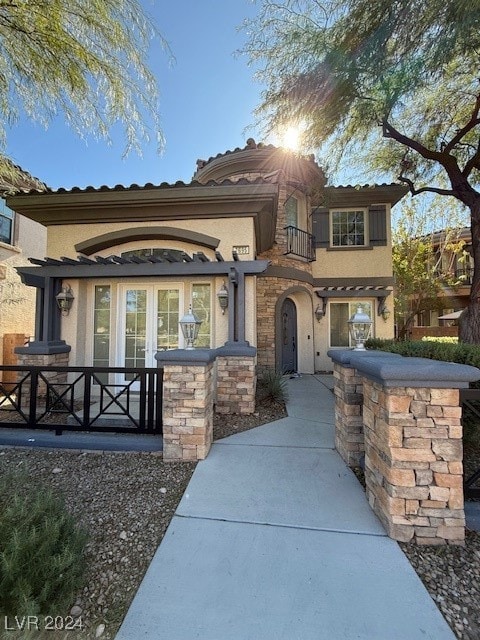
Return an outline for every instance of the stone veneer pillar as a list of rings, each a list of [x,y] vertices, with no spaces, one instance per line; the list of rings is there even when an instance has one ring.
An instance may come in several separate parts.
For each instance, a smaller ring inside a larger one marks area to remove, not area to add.
[[[156,358],[159,366],[163,367],[163,458],[168,461],[199,460],[206,458],[212,444],[213,434],[214,363],[216,355],[214,350],[194,349],[196,350],[175,350],[156,353]]]
[[[370,355],[366,352],[359,355],[352,351],[349,356],[351,366],[362,380],[363,396],[363,416],[365,447],[365,473],[367,497],[371,506],[383,524],[389,536],[400,541],[412,541],[418,544],[464,544],[465,522],[463,494],[462,433],[459,389],[480,378],[480,370],[473,367],[417,358],[389,358]],[[330,354],[337,363],[340,355]]]
[[[15,348],[19,366],[52,367],[68,367],[69,363],[69,354],[72,348],[63,341],[52,341],[47,343],[39,342],[33,342],[24,347],[19,347]],[[66,384],[68,380],[68,372],[49,371],[42,371],[42,376],[52,384]],[[37,389],[37,400],[41,403],[45,401],[46,393],[46,384],[39,378]],[[28,406],[30,393],[30,385],[28,379],[22,387],[22,405]],[[18,374],[20,380],[24,375],[21,371]]]
[[[246,345],[227,345],[217,349],[217,371],[215,412],[223,414],[251,414],[255,411],[256,373],[256,348]]]
[[[365,353],[368,357],[395,358],[402,357],[397,354],[390,354],[386,352],[378,351],[355,352],[351,350],[332,350],[327,353],[334,361],[334,373],[335,385],[334,389],[335,401],[335,447],[345,462],[352,467],[360,466],[365,453],[363,419],[363,384],[362,377],[350,363],[351,356],[355,353],[359,358]]]

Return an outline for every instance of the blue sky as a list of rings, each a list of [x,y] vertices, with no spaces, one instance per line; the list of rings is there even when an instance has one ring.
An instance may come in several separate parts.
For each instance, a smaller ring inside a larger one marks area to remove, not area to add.
[[[247,59],[233,55],[247,37],[237,29],[245,18],[254,16],[258,8],[249,0],[142,0],[170,45],[176,60],[175,64],[169,66],[168,57],[157,48],[152,49],[151,67],[158,79],[160,91],[160,114],[166,145],[162,155],[157,154],[155,142],[144,144],[142,158],[132,152],[126,159],[122,158],[124,141],[120,129],[112,132],[113,143],[110,147],[105,141],[97,141],[90,137],[85,141],[76,136],[58,117],[46,131],[42,126],[23,119],[7,131],[7,153],[16,163],[54,188],[80,186],[123,185],[183,181],[189,182],[195,170],[197,158],[206,158],[236,147],[243,147],[248,136],[260,139],[254,127],[244,131],[254,123],[252,111],[259,102],[261,87],[253,78],[253,70],[247,66]]]

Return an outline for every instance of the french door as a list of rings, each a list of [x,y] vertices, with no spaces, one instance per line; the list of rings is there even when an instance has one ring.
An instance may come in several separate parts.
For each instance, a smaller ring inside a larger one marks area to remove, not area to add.
[[[119,292],[119,330],[117,355],[118,367],[156,367],[155,352],[162,350],[175,349],[183,347],[183,337],[179,331],[180,305],[183,300],[183,289],[181,285],[121,285]],[[133,376],[126,375],[126,379]]]

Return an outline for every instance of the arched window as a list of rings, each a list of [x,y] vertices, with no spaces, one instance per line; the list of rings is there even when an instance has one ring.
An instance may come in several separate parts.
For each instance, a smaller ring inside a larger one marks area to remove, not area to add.
[[[182,257],[184,253],[183,251],[174,249],[156,248],[141,248],[143,249],[129,250],[131,251],[122,252],[121,256],[126,258],[135,256],[138,257],[147,257],[151,256],[155,257],[162,258],[164,253],[168,251],[168,255],[169,254],[174,257],[178,257],[179,261],[183,261]]]

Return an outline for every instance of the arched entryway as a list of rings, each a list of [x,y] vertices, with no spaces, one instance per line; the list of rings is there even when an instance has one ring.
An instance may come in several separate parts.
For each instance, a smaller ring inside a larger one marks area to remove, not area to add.
[[[290,298],[286,298],[282,304],[281,315],[281,369],[283,373],[292,372],[296,372],[298,367],[298,352],[297,329],[297,311],[295,303]]]

